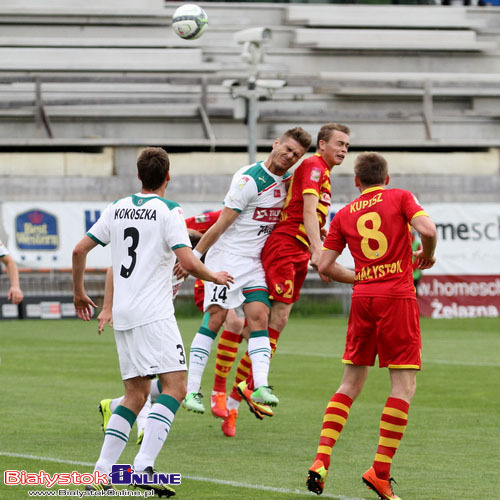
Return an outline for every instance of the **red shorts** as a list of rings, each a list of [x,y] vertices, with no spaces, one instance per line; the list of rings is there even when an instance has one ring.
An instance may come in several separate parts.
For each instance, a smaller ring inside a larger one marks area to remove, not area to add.
[[[310,254],[306,247],[296,239],[287,235],[277,234],[273,237],[273,233],[271,233],[263,249],[261,258],[271,299],[280,302],[289,304],[294,303],[299,299],[300,291],[306,277],[308,270],[308,265],[310,258]]]
[[[199,310],[203,313],[204,295],[204,282],[200,279],[196,279],[194,286],[194,298],[195,304]]]
[[[421,340],[419,318],[419,309],[416,299],[401,298],[355,296],[352,300],[343,363],[357,365],[374,366],[376,354],[379,359],[379,366],[400,369],[421,369]]]

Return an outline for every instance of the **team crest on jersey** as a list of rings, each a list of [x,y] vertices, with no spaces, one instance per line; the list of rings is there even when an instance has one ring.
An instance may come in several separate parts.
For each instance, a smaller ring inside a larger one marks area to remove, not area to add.
[[[237,186],[239,189],[243,189],[246,184],[247,184],[250,179],[250,177],[246,176],[242,176],[240,180],[238,182]]]
[[[274,197],[276,198],[280,198],[281,196],[281,190],[279,189],[275,189],[274,192]]]
[[[314,167],[311,172],[310,180],[316,182],[317,182],[320,180],[321,176],[321,169],[317,167]]]
[[[325,202],[326,203],[330,203],[331,199],[331,197],[329,193],[323,193],[321,196],[321,201]]]
[[[281,210],[280,208],[263,208],[257,207],[254,212],[253,219],[262,222],[274,223],[278,222]]]
[[[275,284],[275,290],[278,295],[281,295],[283,293],[283,289],[281,284]]]

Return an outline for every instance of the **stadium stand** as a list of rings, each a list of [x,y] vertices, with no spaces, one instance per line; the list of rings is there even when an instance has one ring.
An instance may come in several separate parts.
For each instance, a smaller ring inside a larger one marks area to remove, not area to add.
[[[475,32],[470,30],[419,30],[385,29],[311,29],[296,29],[294,43],[301,48],[305,46],[320,49],[342,50],[351,49],[376,51],[381,50],[414,51],[484,51],[496,48],[496,42],[481,42],[477,41]]]
[[[285,88],[257,87],[258,109],[257,144],[262,151],[267,150],[275,137],[291,126],[302,125],[315,135],[323,122],[340,121],[351,125],[353,150],[371,149],[390,151],[399,170],[392,178],[392,186],[412,189],[422,201],[500,201],[498,155],[487,153],[500,148],[500,47],[500,8],[426,5],[346,5],[332,4],[200,2],[209,15],[209,28],[201,39],[187,42],[173,35],[170,19],[179,2],[156,0],[3,0],[0,5],[0,177],[1,201],[32,200],[113,200],[136,189],[133,172],[138,147],[163,144],[172,154],[204,150],[203,166],[209,173],[187,166],[173,173],[175,180],[169,188],[170,196],[177,201],[220,201],[232,174],[216,170],[219,152],[245,151],[248,141],[245,103],[240,91],[247,87],[250,68],[242,54],[243,47],[232,38],[236,30],[264,25],[273,31],[262,63],[257,67],[258,79],[286,80]],[[106,175],[97,175],[94,170],[74,165],[61,176],[44,167],[46,155],[69,154],[72,150],[104,163]],[[58,289],[67,276],[50,273],[25,273],[21,276],[28,295]],[[348,202],[356,193],[348,167],[336,173],[332,191],[336,202]],[[414,165],[405,171],[398,151],[432,152],[436,163],[422,174]],[[461,151],[469,168],[452,177],[456,151]],[[23,161],[35,165],[25,172],[6,156],[22,151]],[[323,294],[322,283],[311,279],[306,286],[310,295]],[[348,291],[338,288],[338,296],[348,305]],[[479,157],[486,168],[481,172],[473,170]],[[97,273],[96,289],[102,287],[102,274]]]
[[[379,5],[366,5],[362,8],[358,5],[320,5],[316,6],[306,5],[289,5],[286,11],[286,23],[312,27],[326,27],[331,28],[335,27],[348,28],[355,27],[366,28],[431,29],[459,29],[463,28],[478,29],[485,26],[485,22],[481,20],[475,20],[468,17],[466,9],[450,9],[446,7],[434,7],[430,10],[421,6]]]
[[[354,148],[433,151],[465,150],[479,152],[500,146],[500,98],[498,88],[500,69],[500,11],[494,8],[399,5],[367,5],[201,2],[209,14],[209,29],[201,39],[189,42],[176,37],[170,28],[171,15],[179,3],[156,0],[73,1],[51,0],[41,3],[34,0],[6,0],[1,4],[0,69],[0,148],[24,151],[63,151],[73,148],[90,152],[109,146],[115,151],[113,187],[101,185],[91,195],[102,196],[129,191],[125,178],[139,146],[162,143],[170,152],[191,150],[218,151],[244,150],[248,142],[244,100],[237,90],[246,88],[250,68],[242,56],[242,46],[232,38],[236,30],[264,25],[273,31],[263,62],[257,68],[260,79],[282,79],[288,83],[283,89],[258,88],[257,146],[267,148],[277,133],[301,123],[314,135],[322,122],[334,120],[351,124]],[[62,182],[55,178],[48,192],[56,192],[64,185],[70,196],[79,196],[77,186],[89,181],[67,177]],[[177,181],[179,199],[188,199],[198,185],[188,181],[189,172],[183,172],[187,181]],[[9,176],[1,189],[3,199],[18,199],[19,189],[9,189],[10,181],[18,186],[23,179]],[[222,175],[212,187],[204,187],[203,196],[218,199]],[[30,195],[42,199],[47,194],[31,190]],[[240,87],[225,84],[229,79]]]

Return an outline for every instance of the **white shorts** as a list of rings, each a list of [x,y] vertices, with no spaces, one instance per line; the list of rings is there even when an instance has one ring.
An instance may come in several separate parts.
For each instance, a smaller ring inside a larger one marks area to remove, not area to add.
[[[177,371],[187,371],[185,352],[181,336],[174,315],[171,318],[157,321],[126,330],[115,330],[115,337],[121,373],[124,380],[140,376],[146,376]]]
[[[260,257],[247,257],[226,252],[216,248],[212,247],[207,254],[205,260],[205,265],[213,271],[217,271],[224,270],[230,273],[234,278],[234,282],[229,289],[225,286],[206,281],[204,283],[204,312],[212,305],[217,305],[224,309],[236,309],[245,302],[249,302],[257,300],[263,302],[270,307],[264,269],[263,269]]]

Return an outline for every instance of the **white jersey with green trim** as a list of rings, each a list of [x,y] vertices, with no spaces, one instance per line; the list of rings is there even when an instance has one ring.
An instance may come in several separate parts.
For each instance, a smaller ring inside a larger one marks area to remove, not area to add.
[[[266,240],[278,221],[287,192],[287,182],[291,176],[288,172],[283,176],[278,176],[270,172],[262,161],[243,167],[237,171],[233,177],[230,188],[224,200],[224,206],[235,210],[240,213],[237,218],[220,237],[214,246],[224,251],[239,255],[259,257]]]
[[[172,300],[172,271],[176,259],[174,251],[177,247],[191,246],[181,207],[177,203],[152,195],[138,193],[116,201],[106,208],[97,222],[92,226],[87,235],[102,246],[111,243],[111,252],[114,283],[113,306],[113,321],[115,330],[126,330],[155,321],[171,317],[174,312]]]
[[[9,254],[8,250],[4,244],[0,240],[0,257],[3,257]]]

